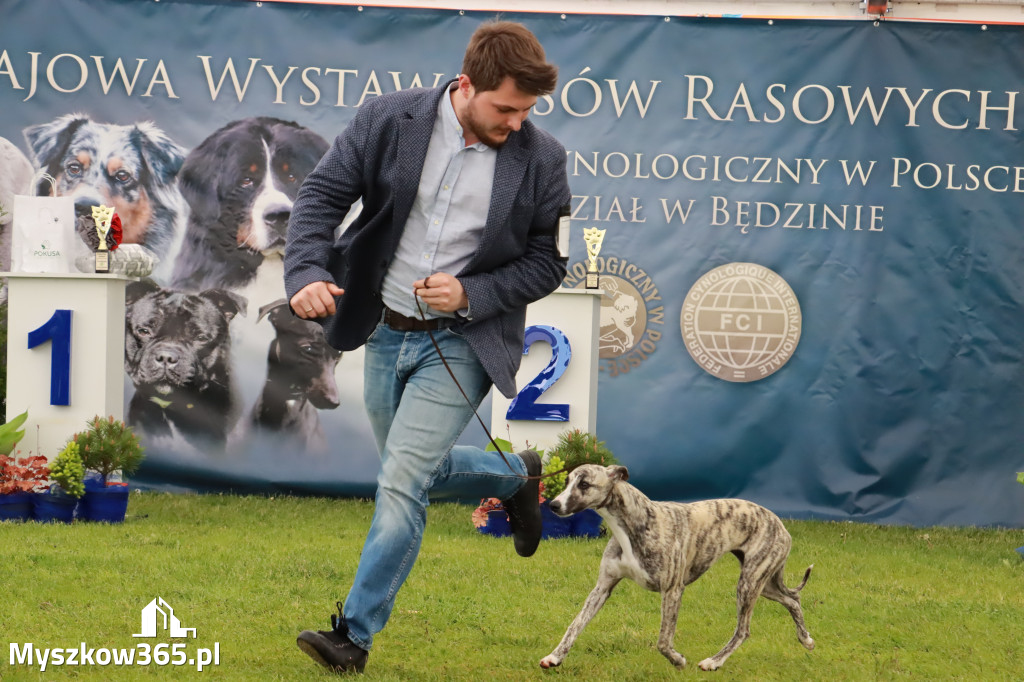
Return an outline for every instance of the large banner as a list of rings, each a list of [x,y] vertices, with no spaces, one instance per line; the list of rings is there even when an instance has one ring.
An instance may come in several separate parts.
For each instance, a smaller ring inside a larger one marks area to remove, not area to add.
[[[1023,469],[1024,169],[1024,35],[1012,26],[505,13],[533,29],[561,71],[558,90],[538,102],[531,118],[564,142],[573,197],[569,287],[583,286],[588,262],[583,229],[607,230],[596,262],[603,286],[598,432],[649,495],[667,500],[740,495],[788,516],[926,524],[1024,525],[1024,494],[1014,476]],[[0,0],[0,139],[0,189],[33,193],[31,172],[45,169],[80,209],[99,202],[117,207],[128,240],[144,244],[162,259],[151,280],[128,286],[126,416],[144,434],[150,451],[140,481],[173,487],[372,495],[378,460],[362,407],[361,353],[325,349],[320,331],[282,309],[281,255],[290,205],[304,176],[362,103],[394,90],[442,83],[458,74],[466,40],[488,13],[244,2],[89,0]],[[472,427],[465,437],[482,446],[486,438]]]

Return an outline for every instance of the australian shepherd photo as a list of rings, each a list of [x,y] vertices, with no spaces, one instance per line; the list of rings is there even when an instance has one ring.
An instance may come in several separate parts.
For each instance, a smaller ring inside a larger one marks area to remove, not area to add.
[[[162,260],[161,271],[169,269],[180,243],[187,209],[177,185],[177,176],[185,157],[185,150],[152,122],[141,122],[125,125],[97,122],[80,113],[72,113],[43,124],[27,127],[23,133],[37,166],[55,179],[56,196],[73,196],[77,215],[91,215],[92,206],[101,205],[113,206],[122,223],[124,243],[142,244]],[[37,180],[35,194],[48,195],[51,190],[49,180]]]

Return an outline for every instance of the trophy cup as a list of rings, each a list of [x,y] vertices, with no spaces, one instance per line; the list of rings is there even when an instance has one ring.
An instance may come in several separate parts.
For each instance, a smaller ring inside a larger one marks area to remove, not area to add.
[[[600,230],[595,227],[590,228],[584,228],[583,234],[586,245],[589,263],[585,284],[585,289],[600,289],[600,275],[597,268],[597,257],[601,250],[602,244],[606,230]]]
[[[92,216],[95,223],[95,228],[99,241],[95,255],[95,273],[106,273],[110,272],[110,252],[107,245],[107,235],[111,227],[111,222],[114,212],[114,208],[101,205],[92,207]]]

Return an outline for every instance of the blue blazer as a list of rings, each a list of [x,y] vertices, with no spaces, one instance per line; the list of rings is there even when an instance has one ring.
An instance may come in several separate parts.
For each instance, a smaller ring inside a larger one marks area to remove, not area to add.
[[[441,95],[447,93],[450,82],[436,89],[417,88],[386,94],[363,105],[300,188],[290,217],[285,256],[285,288],[289,299],[310,282],[332,281],[345,289],[333,317],[321,320],[329,344],[340,350],[353,350],[364,343],[382,317],[381,288],[415,198]],[[515,374],[522,358],[526,306],[556,290],[565,274],[566,260],[558,256],[556,241],[560,208],[567,208],[571,197],[566,172],[566,154],[562,144],[527,120],[499,149],[486,224],[476,251],[464,270],[456,274],[470,301],[471,319],[459,321],[457,331],[465,336],[494,384],[507,398],[516,395]],[[358,198],[363,209],[337,240],[335,231]]]

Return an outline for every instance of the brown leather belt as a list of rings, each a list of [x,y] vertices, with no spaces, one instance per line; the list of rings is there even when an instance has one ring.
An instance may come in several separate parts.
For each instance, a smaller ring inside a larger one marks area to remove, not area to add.
[[[433,331],[449,327],[455,322],[454,318],[443,317],[439,318],[429,318],[425,320],[419,318],[407,317],[385,306],[384,311],[383,320],[392,330],[404,332],[413,331]]]

